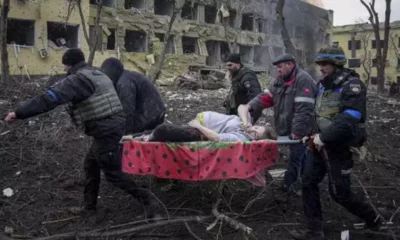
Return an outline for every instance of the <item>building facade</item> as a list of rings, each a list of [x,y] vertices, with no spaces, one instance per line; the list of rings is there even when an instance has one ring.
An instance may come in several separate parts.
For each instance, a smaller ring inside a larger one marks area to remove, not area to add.
[[[346,66],[356,70],[360,75],[363,81],[369,82],[371,86],[377,86],[377,77],[376,62],[375,58],[376,54],[376,42],[374,33],[371,24],[367,23],[359,23],[361,24],[356,24],[334,27],[333,30],[333,43],[342,47],[346,54],[348,61]],[[387,60],[385,72],[385,81],[387,86],[391,83],[400,82],[400,21],[391,22],[391,26]],[[380,35],[382,39],[384,38],[383,25],[382,23]]]
[[[238,52],[242,54],[244,63],[258,72],[270,72],[272,59],[285,52],[281,35],[281,28],[276,19],[275,1],[253,0],[222,0],[218,1],[208,0],[187,0],[173,24],[170,37],[167,44],[167,53],[161,75],[161,79],[172,79],[190,69],[208,70],[222,68],[224,56],[230,52]],[[79,47],[89,56],[88,45],[84,37],[81,18],[77,7],[68,0],[11,0],[7,37],[11,75],[21,75],[26,76],[63,74],[61,56],[67,48]],[[107,57],[117,57],[123,62],[127,69],[139,71],[146,74],[151,73],[162,51],[164,38],[171,16],[175,9],[171,0],[103,0],[103,8],[100,15],[100,25],[97,49],[93,65],[98,67]],[[287,0],[284,11],[288,30],[301,62],[311,63],[318,48],[332,41],[332,32],[333,12],[325,10],[299,0]],[[91,39],[95,36],[93,31],[97,13],[96,0],[82,0],[82,15]]]

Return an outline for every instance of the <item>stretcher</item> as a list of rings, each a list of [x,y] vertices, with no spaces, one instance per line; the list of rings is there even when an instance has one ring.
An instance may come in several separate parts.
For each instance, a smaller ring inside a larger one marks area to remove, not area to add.
[[[210,141],[178,143],[158,142],[146,142],[125,139],[123,143],[122,166],[123,172],[135,175],[152,175],[158,178],[164,178],[191,181],[222,180],[223,179],[244,179],[249,181],[256,185],[265,185],[265,169],[272,166],[277,162],[279,154],[278,150],[278,146],[294,144],[299,144],[301,140],[292,140],[287,137],[278,137],[278,140],[266,140],[247,142],[216,142]]]

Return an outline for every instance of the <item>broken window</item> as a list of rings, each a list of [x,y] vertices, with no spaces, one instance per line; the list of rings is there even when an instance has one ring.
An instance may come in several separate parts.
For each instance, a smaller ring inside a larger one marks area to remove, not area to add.
[[[95,31],[95,27],[93,26],[89,26],[89,40],[92,46],[93,43],[94,45],[94,39],[96,35],[97,34],[96,52],[97,51],[101,51],[102,49],[103,37],[102,39],[103,34],[102,31],[102,27],[100,26],[98,26],[97,31],[97,33]]]
[[[232,10],[230,11],[229,12],[230,16],[229,17],[229,21],[230,27],[234,28],[238,27],[236,23],[237,22],[236,17],[237,19],[237,15],[236,11]]]
[[[256,20],[256,28],[259,33],[267,33],[267,21],[266,19],[258,18]]]
[[[255,67],[262,67],[266,68],[268,64],[269,56],[269,51],[268,46],[254,46],[254,59]]]
[[[295,29],[295,38],[297,38],[302,39],[304,34],[304,28],[300,26],[296,26]]]
[[[242,19],[241,28],[242,30],[253,31],[254,27],[254,18],[252,14],[244,14],[242,15]]]
[[[186,2],[188,3],[185,3],[181,10],[181,17],[182,19],[191,20],[196,20],[197,18],[197,4],[193,4],[190,2]]]
[[[361,63],[360,60],[360,59],[353,58],[355,59],[348,59],[348,67],[351,68],[359,68]]]
[[[135,8],[138,9],[144,9],[146,7],[146,3],[145,0],[125,0],[124,8],[127,9]]]
[[[205,22],[211,24],[215,24],[217,12],[218,12],[215,6],[211,6],[207,5],[205,7]]]
[[[377,48],[376,41],[378,40],[372,40],[372,49],[376,49]],[[384,40],[380,40],[380,47],[383,48],[384,42]],[[358,41],[360,41],[359,39]]]
[[[116,30],[114,29],[108,29],[109,33],[110,34],[106,33],[107,37],[108,35],[107,40],[107,50],[115,50],[116,46]]]
[[[52,42],[57,46],[60,47],[73,48],[77,48],[78,46],[78,41],[79,25],[68,25],[64,23],[51,22],[47,22],[47,30],[48,40]]]
[[[170,35],[168,41],[167,40],[166,53],[169,54],[175,54],[175,45],[174,36]],[[165,35],[166,34],[160,33],[155,33],[155,36],[159,39],[161,43],[164,43]]]
[[[283,54],[283,48],[281,47],[273,47],[274,57],[276,58]]]
[[[230,52],[229,44],[226,42],[220,42],[220,50],[221,60],[223,60],[224,61]]]
[[[115,7],[115,4],[116,0],[101,0],[103,1],[102,4],[103,6],[108,7]],[[90,4],[97,5],[98,0],[90,0]]]
[[[199,52],[197,40],[198,40],[197,38],[189,37],[182,37],[182,41],[183,53],[186,54],[192,54],[190,53],[198,54]]]
[[[7,44],[14,44],[26,46],[34,46],[35,40],[35,33],[34,26],[35,22],[30,20],[8,19],[7,28]]]
[[[211,40],[206,42],[206,47],[208,52],[208,56],[206,60],[207,65],[211,66],[216,65],[218,65],[220,62],[225,60],[230,51],[228,43],[220,41],[215,41]]]
[[[281,25],[277,22],[279,21],[274,20],[273,22],[272,31],[273,34],[281,34]]]
[[[161,15],[172,16],[174,5],[173,6],[173,1],[167,0],[154,0],[154,13],[158,15]]]
[[[208,56],[206,60],[206,64],[210,66],[217,65],[218,63],[219,49],[220,51],[218,41],[207,41],[206,43],[206,47],[208,52]]]
[[[126,30],[125,39],[125,50],[128,52],[146,52],[147,50],[147,37],[146,33],[142,31]]]
[[[239,52],[241,56],[242,63],[248,63],[252,62],[253,58],[252,60],[252,46],[247,46],[241,45],[239,51]]]
[[[355,46],[354,46],[356,50],[362,49],[361,48],[361,40],[355,40],[354,42]],[[348,42],[348,50],[352,50],[352,40],[351,40],[349,41]]]

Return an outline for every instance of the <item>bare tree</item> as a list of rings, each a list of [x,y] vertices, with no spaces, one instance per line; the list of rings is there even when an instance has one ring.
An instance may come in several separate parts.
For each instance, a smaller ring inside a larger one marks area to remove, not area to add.
[[[8,53],[7,48],[7,33],[8,15],[10,8],[10,0],[4,0],[2,6],[0,2],[0,6],[1,8],[0,29],[0,36],[1,50],[0,48],[1,54],[1,58],[2,80],[3,84],[7,84],[9,80],[9,74],[10,76],[9,69]]]
[[[355,36],[357,40],[360,40],[362,47],[362,54],[360,57],[360,63],[362,66],[366,75],[365,78],[367,86],[368,85],[370,81],[372,68],[373,64],[372,59],[372,54],[370,49],[369,51],[369,45],[371,41],[371,38],[373,34],[366,26],[366,23],[365,23],[359,22],[361,23],[356,24],[354,28],[354,30]]]
[[[284,14],[283,13],[284,6],[285,4],[285,0],[279,0],[276,7],[276,12],[277,20],[281,26],[281,33],[284,45],[286,49],[286,51],[296,57],[296,59],[301,59],[301,56],[296,56],[296,50],[292,42],[288,31],[286,27]]]
[[[376,62],[378,85],[378,92],[384,92],[385,76],[385,71],[389,42],[390,26],[391,4],[391,0],[385,0],[386,3],[385,18],[383,29],[384,35],[382,40],[380,32],[381,31],[381,27],[378,14],[376,10],[375,0],[371,0],[368,4],[363,0],[359,0],[365,7],[369,13],[369,20],[372,26],[375,37],[376,47]]]
[[[103,0],[97,0],[97,11],[95,23],[93,33],[93,37],[91,40],[87,31],[85,18],[82,9],[82,0],[75,0],[78,6],[78,8],[80,16],[82,28],[83,28],[84,36],[88,45],[90,53],[89,52],[89,57],[87,63],[88,65],[92,66],[95,54],[95,52],[99,43],[99,34],[102,34],[101,30],[99,33],[99,27],[101,16],[100,17],[103,4]]]
[[[177,16],[181,11],[181,10],[185,3],[185,1],[181,0],[175,0],[173,3],[173,13],[169,22],[169,26],[167,31],[164,37],[163,48],[162,52],[159,59],[158,60],[157,65],[151,77],[152,83],[155,84],[158,78],[161,73],[162,65],[163,65],[167,49],[168,42],[170,37],[173,25]]]

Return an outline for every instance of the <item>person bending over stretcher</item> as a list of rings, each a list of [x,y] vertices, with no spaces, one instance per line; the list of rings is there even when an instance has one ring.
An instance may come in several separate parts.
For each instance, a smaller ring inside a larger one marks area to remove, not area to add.
[[[248,141],[266,139],[276,139],[273,129],[269,126],[252,126],[246,127],[246,132],[239,117],[235,115],[227,115],[211,111],[207,111],[197,114],[196,118],[189,122],[187,127],[173,124],[164,124],[160,125],[149,135],[141,139],[143,141],[166,142],[181,142],[204,141],[229,141],[233,142],[238,141]]]

